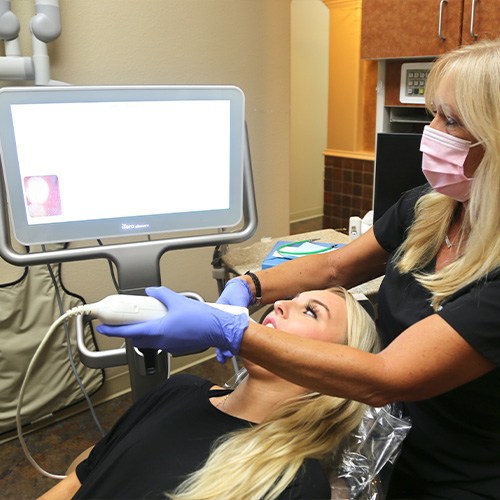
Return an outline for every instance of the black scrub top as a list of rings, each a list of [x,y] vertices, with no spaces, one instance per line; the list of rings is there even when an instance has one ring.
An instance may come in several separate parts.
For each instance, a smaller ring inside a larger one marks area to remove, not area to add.
[[[497,366],[493,371],[460,387],[433,398],[413,403],[403,403],[412,421],[412,428],[403,445],[403,449],[392,476],[389,498],[442,498],[458,500],[500,499],[500,273],[497,268],[486,277],[459,290],[447,299],[437,313],[448,323],[475,349]],[[410,274],[400,275],[390,258],[378,296],[378,324],[384,345],[388,344],[409,326],[434,313],[430,303],[430,294]],[[403,242],[407,230],[414,218],[414,204],[430,187],[426,185],[408,192],[374,224],[375,237],[381,246],[392,254]],[[435,268],[435,261],[430,263],[428,270]]]

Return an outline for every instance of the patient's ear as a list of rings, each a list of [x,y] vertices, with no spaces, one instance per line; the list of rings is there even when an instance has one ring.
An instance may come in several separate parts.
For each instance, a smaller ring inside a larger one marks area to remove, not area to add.
[[[66,472],[66,476],[72,473],[80,463],[88,457],[94,446],[92,446],[87,449],[78,455],[73,461],[68,468]]]

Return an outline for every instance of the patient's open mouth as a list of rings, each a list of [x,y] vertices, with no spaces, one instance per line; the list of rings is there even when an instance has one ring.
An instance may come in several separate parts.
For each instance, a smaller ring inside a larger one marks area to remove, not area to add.
[[[267,327],[276,329],[275,328],[277,327],[274,325],[274,321],[269,317],[266,317],[263,322],[262,324]]]

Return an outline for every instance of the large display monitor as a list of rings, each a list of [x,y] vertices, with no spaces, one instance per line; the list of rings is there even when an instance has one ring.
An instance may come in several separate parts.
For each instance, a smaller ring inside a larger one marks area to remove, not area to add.
[[[16,240],[25,245],[214,228],[233,228],[241,222],[243,213],[244,95],[238,88],[230,86],[132,86],[76,87],[39,88],[13,87],[0,90],[0,142],[2,165],[12,227]]]

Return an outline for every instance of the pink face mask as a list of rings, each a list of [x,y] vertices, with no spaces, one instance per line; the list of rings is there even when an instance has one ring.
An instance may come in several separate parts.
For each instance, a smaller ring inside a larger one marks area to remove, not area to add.
[[[420,150],[423,154],[422,165],[423,172],[429,183],[435,190],[460,202],[468,201],[470,195],[470,191],[472,179],[465,176],[464,171],[464,164],[470,148],[475,146],[480,143],[472,145],[470,141],[458,138],[425,125],[421,142]]]

